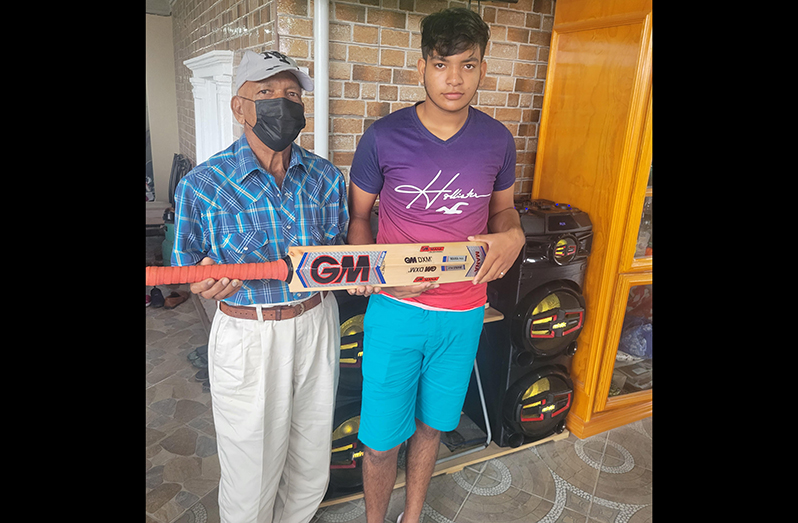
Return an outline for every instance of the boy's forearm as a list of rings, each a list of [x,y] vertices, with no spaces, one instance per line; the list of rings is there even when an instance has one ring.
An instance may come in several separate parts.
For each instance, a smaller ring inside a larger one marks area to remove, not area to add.
[[[515,233],[520,233],[521,236],[524,236],[520,221],[520,217],[517,211],[513,208],[508,208],[491,217],[488,224],[489,233],[497,233],[513,231]]]
[[[371,228],[370,219],[361,218],[354,216],[350,216],[350,221],[347,239],[347,243],[351,245],[363,245],[375,243]]]

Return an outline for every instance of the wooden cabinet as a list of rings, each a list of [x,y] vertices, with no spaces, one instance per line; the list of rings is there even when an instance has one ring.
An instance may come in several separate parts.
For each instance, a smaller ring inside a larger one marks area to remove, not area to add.
[[[652,414],[651,357],[632,357],[637,367],[629,367],[629,354],[618,349],[632,350],[622,344],[630,339],[630,317],[644,309],[650,334],[653,253],[651,237],[651,208],[653,197],[652,139],[652,0],[557,0],[532,193],[532,197],[571,204],[587,212],[593,224],[594,239],[585,278],[586,320],[571,367],[576,399],[567,419],[567,428],[581,439]],[[632,344],[638,349],[645,338],[639,331]],[[652,348],[648,336],[648,356]]]

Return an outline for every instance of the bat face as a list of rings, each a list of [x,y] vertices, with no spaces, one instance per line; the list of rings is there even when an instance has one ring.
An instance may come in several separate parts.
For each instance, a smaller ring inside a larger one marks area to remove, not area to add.
[[[288,254],[292,261],[295,273],[289,284],[289,288],[293,293],[308,290],[337,290],[366,285],[379,286],[396,286],[416,284],[425,282],[446,283],[474,279],[486,256],[486,244],[479,242],[452,242],[437,244],[422,244],[304,247],[291,247]]]

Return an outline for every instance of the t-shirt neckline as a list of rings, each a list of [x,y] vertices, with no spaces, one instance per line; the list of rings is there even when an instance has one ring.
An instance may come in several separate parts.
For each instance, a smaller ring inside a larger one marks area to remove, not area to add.
[[[468,105],[468,112],[467,119],[456,133],[446,140],[443,140],[435,135],[424,126],[417,114],[417,106],[424,101],[419,101],[409,108],[411,111],[413,121],[423,135],[428,139],[440,145],[449,145],[455,142],[462,135],[463,135],[472,118],[472,106]]]

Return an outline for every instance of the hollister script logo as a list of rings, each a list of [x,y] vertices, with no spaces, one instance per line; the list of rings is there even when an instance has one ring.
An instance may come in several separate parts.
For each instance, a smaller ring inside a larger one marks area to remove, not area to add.
[[[415,196],[405,208],[409,209],[423,196],[425,201],[425,210],[429,209],[439,198],[442,194],[445,202],[449,203],[448,200],[462,200],[472,198],[479,198],[490,197],[492,194],[480,195],[476,193],[471,188],[466,194],[460,188],[452,189],[448,189],[459,176],[460,173],[455,174],[441,189],[433,189],[442,171],[439,171],[435,176],[423,189],[412,185],[400,185],[395,188],[396,192],[404,194],[415,194]],[[435,212],[441,212],[445,214],[461,214],[463,211],[458,207],[468,205],[468,202],[458,202],[448,206],[444,205],[436,209]]]

